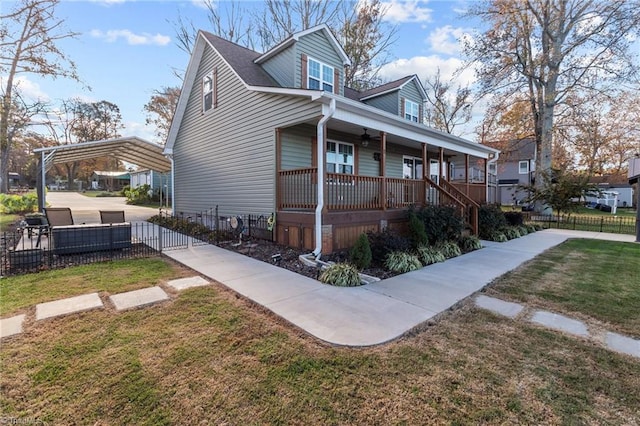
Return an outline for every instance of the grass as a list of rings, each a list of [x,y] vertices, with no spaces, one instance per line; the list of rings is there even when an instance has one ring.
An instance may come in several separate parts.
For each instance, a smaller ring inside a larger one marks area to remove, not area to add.
[[[605,350],[594,343],[491,314],[468,304],[445,317],[435,325],[419,330],[395,342],[378,347],[354,349],[327,346],[303,334],[219,285],[186,290],[178,298],[158,306],[118,313],[106,309],[38,323],[21,336],[5,341],[0,349],[0,405],[6,418],[34,418],[50,424],[344,424],[633,424],[637,419],[637,408],[640,404],[640,361]],[[546,265],[533,262],[522,268],[524,273],[541,274]],[[599,253],[588,253],[593,264],[602,261]],[[551,257],[562,258],[562,251]]]
[[[123,196],[119,191],[117,192],[100,191],[96,190],[88,190],[90,191],[86,191],[78,192],[78,193],[86,197],[92,198],[103,197],[123,197]]]
[[[164,280],[176,278],[184,275],[188,271],[176,267],[161,258],[152,258],[148,259],[136,259],[97,263],[75,267],[14,276],[5,277],[0,280],[0,315],[4,316],[19,309],[34,305],[38,303],[94,292],[104,292],[112,294],[152,286]]]
[[[14,224],[16,222],[21,218],[21,215],[13,214],[6,214],[2,213],[4,214],[0,214],[0,232],[3,232],[7,230],[9,226]]]

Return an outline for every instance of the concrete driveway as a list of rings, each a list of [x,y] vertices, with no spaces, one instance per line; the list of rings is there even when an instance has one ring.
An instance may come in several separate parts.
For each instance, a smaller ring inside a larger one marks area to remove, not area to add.
[[[158,209],[137,206],[127,205],[124,197],[87,197],[75,192],[68,192],[48,191],[46,199],[48,207],[67,207],[71,208],[75,223],[100,223],[99,210],[125,210],[125,221],[143,221],[154,215],[158,214]]]

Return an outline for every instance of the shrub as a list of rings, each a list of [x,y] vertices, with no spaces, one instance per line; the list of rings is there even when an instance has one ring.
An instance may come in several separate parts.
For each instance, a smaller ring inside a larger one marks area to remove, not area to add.
[[[531,225],[534,227],[535,231],[540,231],[544,229],[542,225],[536,223],[536,224]]]
[[[0,213],[7,214],[11,214],[30,213],[36,211],[38,207],[37,193],[30,192],[22,195],[8,194],[0,194]]]
[[[419,258],[423,265],[427,266],[434,263],[442,262],[446,260],[445,256],[439,251],[435,247],[423,245],[417,248],[417,253]]]
[[[517,227],[518,233],[519,231],[520,236],[524,236],[528,234],[529,234],[528,228],[524,225],[521,225]]]
[[[150,185],[144,184],[134,188],[130,188],[124,191],[125,195],[127,204],[137,205],[150,203],[151,199],[151,190]]]
[[[528,224],[524,226],[527,228],[528,233],[533,233],[537,231],[536,226],[532,224]]]
[[[372,264],[379,266],[384,266],[388,253],[395,251],[408,251],[411,247],[410,240],[387,228],[386,228],[381,232],[371,232],[367,233],[372,255]]]
[[[347,263],[337,263],[330,266],[323,270],[319,278],[320,281],[327,284],[344,287],[352,287],[361,285],[361,281],[356,267]]]
[[[503,232],[498,231],[494,231],[489,237],[488,239],[492,241],[499,242],[504,242],[508,241],[508,240],[506,236]]]
[[[453,207],[445,206],[425,206],[416,214],[424,224],[426,233],[430,244],[433,245],[442,241],[453,240],[457,240],[463,232],[465,226],[464,221]]]
[[[426,232],[424,223],[418,216],[414,211],[409,211],[409,221],[408,225],[411,239],[413,247],[416,248],[421,245],[425,245],[428,244],[428,237]]]
[[[459,246],[455,242],[451,241],[440,242],[435,248],[442,253],[446,259],[456,257],[462,254]]]
[[[521,212],[514,211],[510,212],[503,212],[507,225],[512,226],[519,226],[523,225],[524,221],[524,218]]]
[[[503,232],[507,239],[510,240],[517,238],[521,236],[519,233],[517,228],[511,227],[507,227],[503,229]]]
[[[472,251],[477,250],[482,248],[482,244],[479,238],[470,234],[469,236],[465,236],[461,237],[458,241],[458,245],[463,253],[467,253]]]
[[[422,264],[417,256],[413,254],[403,251],[393,251],[395,252],[390,252],[387,256],[385,264],[386,268],[392,272],[403,273],[419,269],[422,267]]]
[[[350,259],[354,266],[361,270],[369,267],[371,263],[372,259],[372,254],[371,249],[367,235],[363,233],[359,237],[355,244],[352,248],[350,252]]]
[[[508,225],[504,214],[500,209],[500,208],[494,205],[485,205],[480,207],[478,215],[479,217],[479,234],[481,238],[492,240],[493,233]]]

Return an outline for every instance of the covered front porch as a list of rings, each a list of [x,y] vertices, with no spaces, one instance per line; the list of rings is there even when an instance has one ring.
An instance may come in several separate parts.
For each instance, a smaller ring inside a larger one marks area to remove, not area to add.
[[[448,135],[442,135],[445,143],[428,135],[400,131],[393,133],[374,128],[367,128],[332,118],[322,133],[323,146],[319,150],[317,128],[313,123],[303,123],[276,130],[276,206],[279,216],[299,225],[301,234],[312,232],[303,230],[307,223],[312,226],[313,213],[322,202],[322,227],[337,225],[345,228],[350,220],[359,233],[353,232],[354,238],[365,229],[379,229],[406,217],[406,210],[412,206],[445,205],[455,208],[468,225],[470,232],[478,234],[478,206],[487,202],[487,163],[493,152],[479,145]],[[446,143],[447,138],[454,143]]]

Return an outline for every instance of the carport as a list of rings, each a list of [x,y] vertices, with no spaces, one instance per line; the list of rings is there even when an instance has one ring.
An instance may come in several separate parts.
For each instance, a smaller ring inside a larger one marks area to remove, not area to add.
[[[173,188],[173,176],[171,160],[163,154],[164,147],[138,137],[122,137],[112,139],[49,147],[35,149],[34,152],[40,156],[40,163],[39,178],[37,184],[39,210],[42,211],[46,205],[46,172],[50,170],[53,165],[100,157],[111,157],[140,167],[165,173],[171,171],[171,188]],[[171,199],[173,204],[174,196],[172,189]]]

